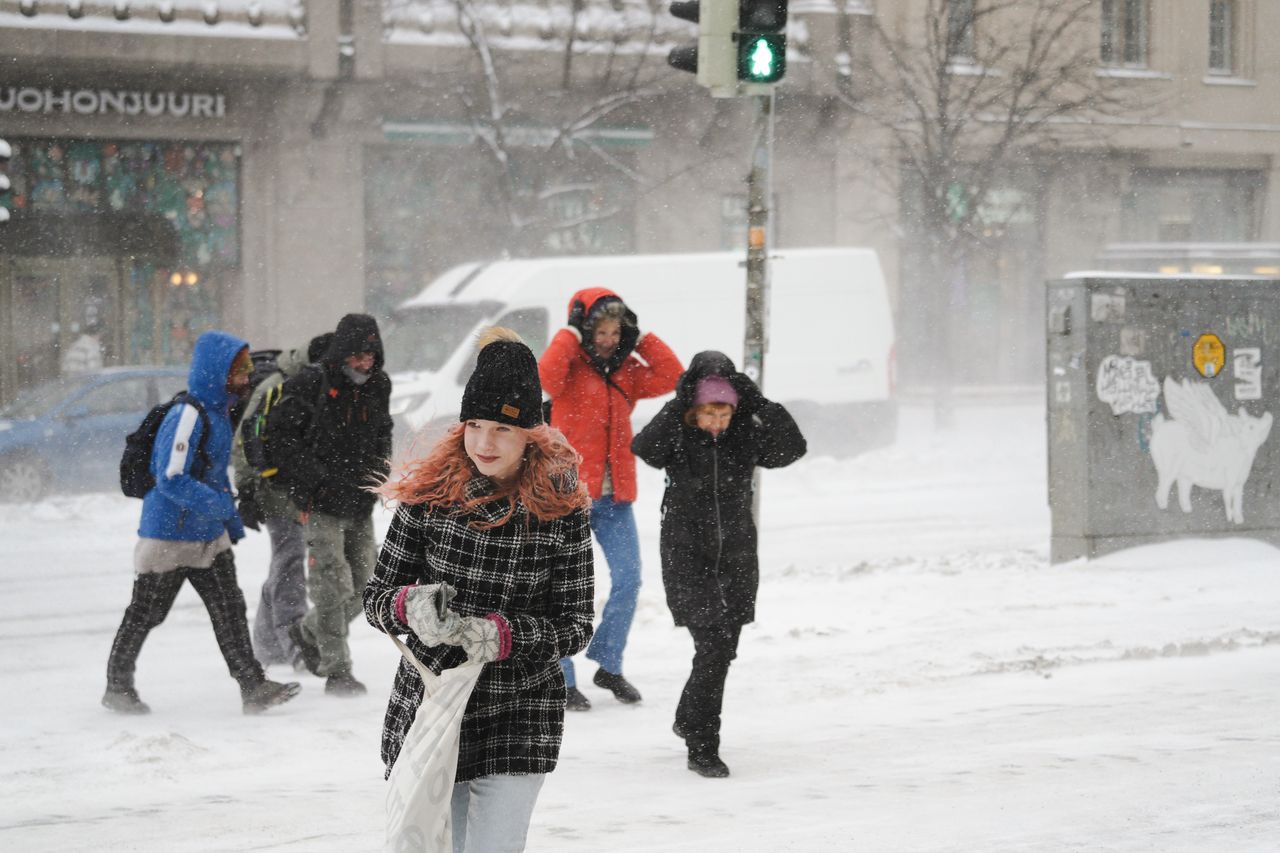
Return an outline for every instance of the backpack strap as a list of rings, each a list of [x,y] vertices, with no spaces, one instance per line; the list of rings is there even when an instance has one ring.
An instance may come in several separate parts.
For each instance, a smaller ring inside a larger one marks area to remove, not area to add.
[[[197,457],[192,466],[191,475],[196,479],[201,479],[213,464],[207,452],[207,446],[210,430],[210,422],[207,413],[198,400],[187,392],[183,391],[176,395],[173,401],[175,405],[180,403],[191,406],[197,413],[201,427],[201,432],[197,445]],[[198,473],[196,466],[200,466]]]

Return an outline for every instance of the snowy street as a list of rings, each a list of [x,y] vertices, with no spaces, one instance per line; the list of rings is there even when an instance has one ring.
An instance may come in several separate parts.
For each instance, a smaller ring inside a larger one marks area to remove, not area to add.
[[[638,505],[646,577],[624,671],[646,697],[638,707],[623,706],[589,682],[596,666],[578,657],[578,682],[595,707],[568,718],[560,765],[542,791],[529,836],[529,851],[1274,851],[1280,840],[1280,553],[1248,540],[1186,541],[1126,551],[1095,561],[1049,566],[1043,406],[1026,402],[961,407],[955,431],[935,434],[927,407],[906,406],[898,445],[851,460],[812,458],[764,476],[759,619],[744,632],[726,693],[722,756],[733,772],[728,780],[706,780],[686,770],[684,748],[669,728],[693,650],[686,631],[673,629],[662,595],[656,542],[662,474],[643,467]],[[326,697],[321,679],[276,667],[270,676],[304,683],[301,697],[259,717],[245,717],[197,596],[186,586],[167,622],[152,634],[139,661],[137,685],[154,713],[142,718],[115,716],[99,706],[109,646],[129,597],[139,502],[115,495],[81,495],[4,508],[0,524],[0,719],[0,849],[15,851],[372,851],[381,849],[384,790],[377,743],[398,650],[361,620],[351,626],[355,673],[371,690],[357,699]],[[252,534],[235,552],[252,619],[269,552],[265,534]],[[606,597],[608,572],[597,554],[597,605]]]

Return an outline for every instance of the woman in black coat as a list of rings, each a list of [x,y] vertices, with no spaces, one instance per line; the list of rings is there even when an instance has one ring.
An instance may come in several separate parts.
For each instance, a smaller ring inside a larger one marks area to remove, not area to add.
[[[806,453],[806,442],[790,414],[780,404],[767,400],[749,377],[737,371],[729,357],[713,350],[697,354],[677,385],[676,395],[633,440],[632,451],[647,464],[667,471],[667,487],[663,498],[660,543],[663,580],[667,602],[677,625],[689,629],[696,647],[692,669],[677,709],[674,729],[689,747],[689,769],[709,777],[724,777],[730,773],[718,753],[724,685],[743,625],[753,621],[759,579],[756,529],[752,514],[754,468],[783,468]]]

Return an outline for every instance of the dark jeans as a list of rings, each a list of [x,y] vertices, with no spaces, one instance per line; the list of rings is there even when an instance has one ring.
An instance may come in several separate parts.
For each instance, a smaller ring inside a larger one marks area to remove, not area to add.
[[[675,724],[684,732],[686,741],[692,751],[699,748],[718,750],[724,689],[730,665],[735,658],[741,630],[741,625],[716,624],[707,626],[687,626],[694,642],[695,650],[691,673],[682,693],[676,712]]]
[[[150,631],[161,624],[167,616],[184,581],[189,580],[204,603],[210,617],[215,637],[231,674],[244,690],[251,689],[264,681],[264,673],[252,650],[243,594],[237,582],[232,552],[228,550],[218,555],[209,569],[180,568],[169,572],[136,574],[132,596],[112,646],[108,663],[108,689],[118,690],[133,689],[137,658]]]

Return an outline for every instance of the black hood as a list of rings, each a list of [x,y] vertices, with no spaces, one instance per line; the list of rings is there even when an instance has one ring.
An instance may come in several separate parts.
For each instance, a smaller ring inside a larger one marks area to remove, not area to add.
[[[759,392],[754,382],[744,374],[738,371],[730,357],[718,351],[708,350],[697,353],[690,362],[689,366],[678,381],[676,389],[676,398],[685,410],[692,407],[699,381],[709,376],[719,376],[728,380],[739,396],[739,403],[736,409],[739,413],[753,413],[758,407]]]
[[[383,347],[376,319],[368,314],[347,314],[340,320],[330,342],[325,362],[339,367],[348,356],[370,351],[375,357],[373,372],[382,370],[384,359]]]

